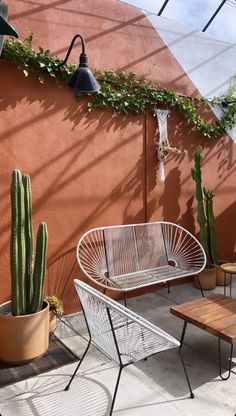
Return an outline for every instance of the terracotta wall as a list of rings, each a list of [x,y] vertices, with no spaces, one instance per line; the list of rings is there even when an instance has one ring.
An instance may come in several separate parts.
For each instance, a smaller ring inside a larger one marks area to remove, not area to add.
[[[1,284],[0,301],[8,300],[10,292],[9,255],[10,209],[9,191],[12,169],[17,168],[31,175],[33,196],[34,221],[35,227],[41,219],[48,223],[49,233],[49,251],[48,292],[61,294],[68,303],[67,311],[73,310],[77,304],[71,279],[80,275],[76,264],[74,248],[83,231],[95,226],[163,219],[178,222],[196,233],[198,229],[196,223],[196,203],[194,197],[194,184],[190,173],[195,145],[200,142],[204,147],[204,184],[214,189],[220,257],[231,261],[235,259],[235,238],[232,224],[235,217],[235,190],[233,180],[235,165],[235,146],[229,137],[214,143],[208,143],[199,135],[195,134],[178,113],[172,111],[169,121],[169,136],[173,146],[187,149],[187,155],[179,157],[170,157],[166,164],[166,184],[156,183],[155,176],[156,163],[154,141],[156,130],[156,121],[152,115],[131,116],[125,117],[116,115],[110,110],[97,110],[88,115],[85,102],[76,101],[71,90],[54,84],[52,79],[41,86],[33,74],[26,79],[14,64],[0,62],[1,93],[0,104],[0,141],[1,145],[0,160],[0,204],[1,208],[0,241],[0,262]],[[13,1],[10,6],[10,21],[22,32],[29,26],[35,34],[35,46],[43,46],[64,57],[71,38],[78,31],[85,36],[90,67],[103,68],[123,68],[145,74],[156,82],[174,87],[184,93],[195,95],[197,91],[169,51],[158,37],[144,16],[136,9],[112,0],[96,1],[88,0],[83,2],[65,0],[57,1],[39,0],[37,4]],[[71,59],[76,61],[80,48],[78,44]]]

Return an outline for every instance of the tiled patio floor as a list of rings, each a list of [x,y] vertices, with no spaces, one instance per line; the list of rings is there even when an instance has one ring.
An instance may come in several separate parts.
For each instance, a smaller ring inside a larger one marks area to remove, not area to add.
[[[190,399],[182,367],[178,357],[177,350],[170,350],[128,367],[123,372],[113,415],[122,416],[155,416],[159,415],[178,416],[208,416],[212,414],[216,416],[234,416],[236,412],[236,347],[234,353],[233,373],[228,381],[222,381],[219,376],[218,363],[218,344],[216,338],[195,327],[188,325],[183,354],[195,396],[194,400]],[[76,365],[70,364],[33,378],[0,389],[0,412],[2,416],[104,416],[108,414],[118,369],[114,363],[109,361],[92,347],[81,367],[80,373],[73,382],[69,391],[64,393],[63,389]],[[190,284],[172,288],[169,295],[166,289],[129,300],[128,306],[179,339],[182,329],[182,321],[170,314],[169,309],[171,305],[184,302],[200,297],[200,292]],[[86,346],[86,341],[80,336],[76,335],[63,324],[58,327],[57,334],[76,354],[81,355]],[[71,318],[71,323],[83,332],[83,322],[81,318]],[[230,347],[227,343],[222,350],[225,358],[223,362],[227,367]],[[231,294],[236,298],[236,280]],[[214,292],[223,293],[223,288],[219,287]]]

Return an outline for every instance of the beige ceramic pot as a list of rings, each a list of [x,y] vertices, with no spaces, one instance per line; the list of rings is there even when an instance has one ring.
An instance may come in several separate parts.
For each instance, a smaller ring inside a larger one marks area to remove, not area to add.
[[[27,315],[15,316],[8,314],[11,310],[11,302],[6,302],[0,306],[0,360],[6,363],[16,365],[25,363],[43,355],[48,350],[49,336],[49,306],[47,302],[44,302],[42,310],[36,313]]]
[[[216,266],[213,266],[213,265],[209,268],[205,268],[199,275],[200,284],[202,289],[205,290],[211,290],[215,288],[216,286]],[[200,289],[200,287],[198,281],[198,280],[195,276],[194,281],[195,288],[196,287]]]
[[[57,319],[56,314],[52,311],[50,311],[49,314],[49,332],[53,332],[56,329],[57,325]]]

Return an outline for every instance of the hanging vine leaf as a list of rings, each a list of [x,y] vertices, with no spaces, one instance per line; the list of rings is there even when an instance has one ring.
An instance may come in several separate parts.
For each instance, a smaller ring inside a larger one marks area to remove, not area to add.
[[[106,70],[104,71],[95,71],[95,76],[100,81],[101,89],[95,94],[85,94],[89,97],[88,108],[89,113],[95,108],[112,108],[115,112],[129,114],[139,114],[146,111],[152,111],[154,107],[163,104],[174,108],[182,113],[187,122],[192,124],[194,130],[211,139],[218,138],[227,133],[228,130],[235,126],[236,106],[235,104],[222,108],[222,117],[212,122],[208,121],[198,114],[199,112],[207,103],[213,106],[220,105],[222,101],[232,101],[236,99],[234,96],[235,89],[232,85],[226,95],[212,99],[196,98],[186,97],[174,90],[154,85],[143,77],[138,77],[134,72]],[[76,65],[72,64],[68,64],[58,67],[63,61],[57,57],[52,56],[49,50],[45,50],[39,46],[38,53],[32,48],[33,35],[30,31],[28,36],[22,41],[11,38],[6,39],[4,43],[1,59],[15,63],[20,70],[27,76],[31,72],[36,73],[40,82],[43,83],[48,76],[54,78],[56,82],[63,82],[76,70]],[[77,94],[76,97],[79,100],[84,97],[84,94]]]

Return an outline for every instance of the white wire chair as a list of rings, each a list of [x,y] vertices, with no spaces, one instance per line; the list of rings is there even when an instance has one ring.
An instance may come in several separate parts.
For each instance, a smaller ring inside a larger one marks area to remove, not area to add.
[[[77,259],[81,269],[86,276],[104,288],[118,291],[123,290],[125,295],[127,291],[159,283],[163,284],[172,280],[188,276],[196,276],[203,270],[206,264],[206,255],[201,245],[193,235],[182,227],[178,225],[168,222],[153,222],[149,223],[112,226],[95,228],[85,233],[80,240],[77,246]]]
[[[148,357],[166,350],[179,347],[179,353],[185,374],[190,393],[190,398],[194,397],[181,353],[181,345],[179,341],[167,333],[135,313],[86,284],[78,280],[73,280],[80,299],[89,334],[89,341],[86,349],[70,380],[65,389],[68,390],[88,350],[91,343],[95,346],[110,359],[116,362],[119,366],[119,371],[113,396],[109,415],[111,416],[113,410],[120,379],[122,369],[131,364]]]

